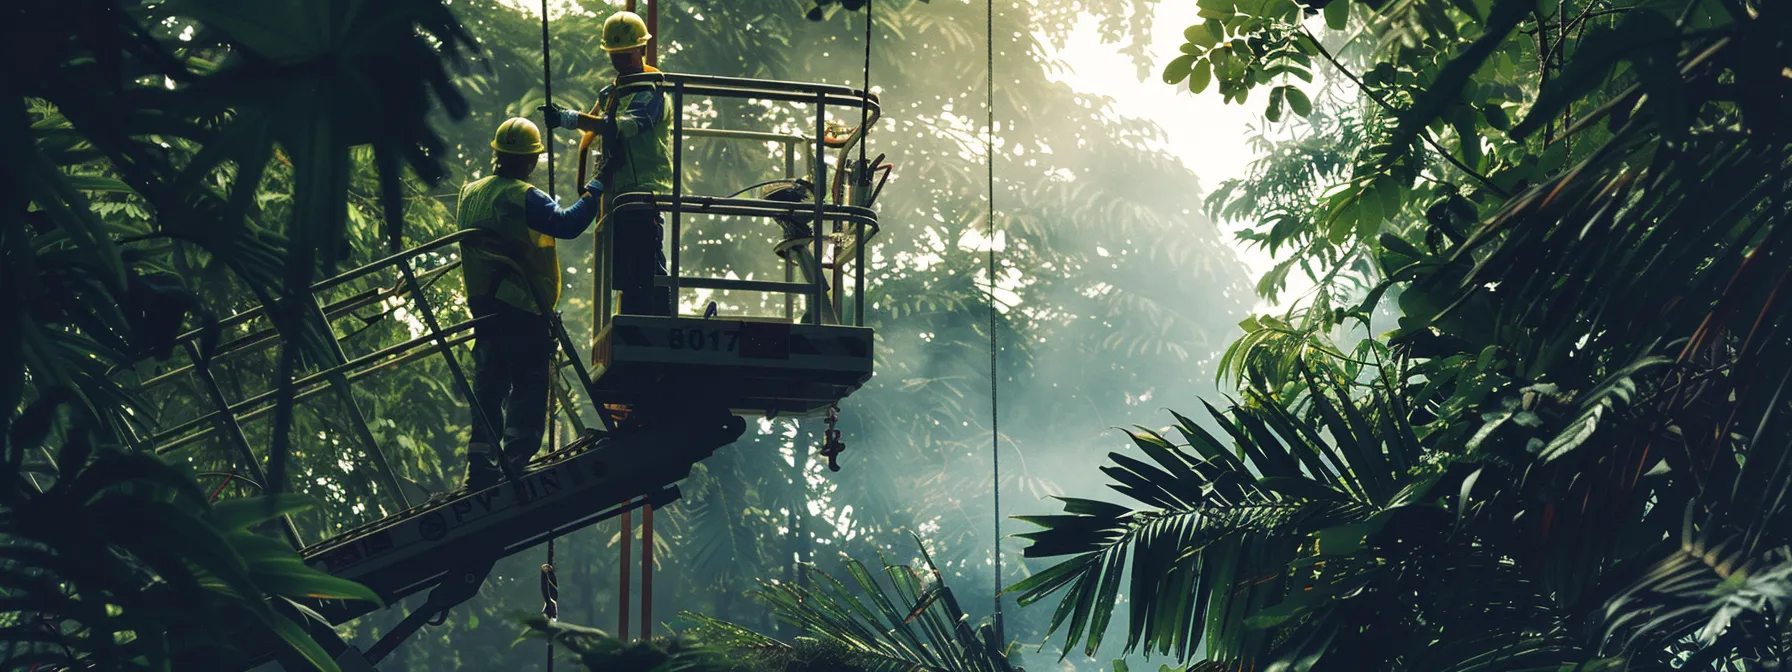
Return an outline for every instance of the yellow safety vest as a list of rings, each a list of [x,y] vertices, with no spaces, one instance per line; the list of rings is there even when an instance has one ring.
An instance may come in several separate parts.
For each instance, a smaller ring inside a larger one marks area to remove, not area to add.
[[[602,91],[602,112],[614,120],[619,112],[626,112],[639,97],[666,96],[663,114],[650,128],[641,129],[633,138],[603,137],[601,148],[606,160],[617,162],[608,175],[599,174],[605,182],[605,197],[635,192],[645,192],[666,195],[672,191],[673,174],[671,129],[673,115],[677,113],[668,94],[654,89],[637,89],[625,95],[612,85]],[[652,66],[645,66],[644,72],[661,72]]]
[[[478,229],[492,234],[464,239],[460,244],[463,261],[463,275],[467,297],[494,297],[527,312],[539,314],[556,306],[561,286],[555,239],[528,227],[524,199],[533,186],[523,181],[492,175],[466,185],[461,191],[457,215],[460,230]]]

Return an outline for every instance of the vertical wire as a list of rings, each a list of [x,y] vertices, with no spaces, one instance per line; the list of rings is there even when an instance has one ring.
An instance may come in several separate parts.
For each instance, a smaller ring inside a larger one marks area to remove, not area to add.
[[[553,103],[551,67],[550,25],[548,0],[541,0],[541,34],[545,104],[551,107]],[[554,139],[551,128],[544,136],[547,161],[547,191],[551,199],[556,199]],[[550,388],[547,424],[549,451],[556,449],[555,415],[555,399]],[[547,545],[546,572],[552,574],[555,562],[555,540],[550,538]],[[547,644],[546,672],[554,672],[554,642],[551,636]],[[553,385],[554,374],[551,370],[549,384]],[[554,366],[554,358],[550,358],[549,366]],[[500,451],[500,459],[504,459]]]
[[[541,0],[541,32],[544,91],[545,103],[551,106],[553,102],[551,71],[551,56],[549,32],[548,0]],[[547,160],[547,178],[548,186],[546,190],[551,198],[555,198],[555,157],[553,136],[551,130],[544,135]]]
[[[866,127],[869,120],[869,110],[871,91],[871,62],[874,16],[873,10],[874,0],[867,0],[866,5],[865,43],[863,67],[863,89],[864,97],[861,114],[859,145],[859,169],[867,171],[865,175],[858,176],[861,181],[868,181],[869,167],[864,165],[866,162],[868,137],[870,129]]]
[[[1001,528],[1000,447],[999,419],[997,314],[995,289],[996,283],[995,195],[994,140],[995,127],[994,64],[994,0],[988,0],[986,7],[986,174],[989,201],[986,221],[988,301],[989,305],[988,322],[989,352],[992,484],[994,578],[992,596],[993,606],[992,619],[998,641],[1006,643],[1001,595],[1003,579],[1003,560],[1001,550]]]

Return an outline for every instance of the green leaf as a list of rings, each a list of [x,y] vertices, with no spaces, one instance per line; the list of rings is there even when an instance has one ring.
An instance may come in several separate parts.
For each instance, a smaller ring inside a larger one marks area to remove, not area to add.
[[[135,193],[130,187],[120,180],[108,177],[84,175],[67,175],[63,177],[72,188],[83,191],[92,191],[114,193]]]
[[[1558,142],[1553,144],[1538,157],[1536,168],[1539,174],[1547,176],[1562,167],[1566,158],[1566,143]]]
[[[1460,99],[1464,87],[1483,62],[1497,50],[1508,35],[1526,15],[1528,9],[1526,0],[1497,0],[1481,35],[1459,55],[1449,61],[1419,93],[1411,106],[1400,114],[1400,121],[1388,143],[1395,148],[1402,148],[1413,142],[1420,133],[1434,121],[1445,108]],[[1390,152],[1384,161],[1390,162],[1402,152]]]
[[[1309,116],[1312,111],[1312,104],[1307,95],[1298,88],[1293,86],[1288,86],[1286,96],[1291,109],[1298,115],[1304,118]]]
[[[1351,234],[1357,227],[1358,215],[1357,208],[1350,204],[1345,204],[1335,210],[1328,224],[1328,240],[1335,245],[1341,244],[1348,240]]]
[[[313,504],[308,497],[294,494],[279,494],[269,496],[241,499],[228,500],[215,504],[205,517],[215,527],[222,531],[243,530],[266,521],[310,508]]]
[[[1371,238],[1381,230],[1384,214],[1382,208],[1382,198],[1378,191],[1384,183],[1382,179],[1378,179],[1360,193],[1355,205],[1357,215],[1356,232],[1359,237],[1366,238]]]
[[[1199,94],[1204,91],[1211,83],[1212,75],[1212,63],[1207,59],[1203,58],[1194,65],[1191,71],[1188,86],[1191,92]]]
[[[1484,471],[1484,468],[1478,468],[1465,478],[1459,490],[1456,517],[1456,524],[1460,526],[1469,506],[1471,493],[1475,484]]]
[[[1271,90],[1265,114],[1266,118],[1271,122],[1278,122],[1282,119],[1285,89],[1289,87],[1276,87]]]
[[[1322,556],[1332,557],[1352,554],[1361,550],[1368,536],[1381,530],[1389,518],[1388,511],[1384,510],[1366,520],[1334,526],[1314,532],[1311,536],[1315,540],[1318,553]]]
[[[1293,593],[1276,604],[1260,610],[1245,620],[1245,624],[1250,628],[1264,629],[1276,627],[1291,619],[1307,612],[1311,609],[1310,591]]]
[[[1672,48],[1663,43],[1671,41],[1677,30],[1671,20],[1653,10],[1628,11],[1617,27],[1591,30],[1575,50],[1573,57],[1542,89],[1526,117],[1509,131],[1512,138],[1522,140],[1560,116],[1561,110],[1570,104],[1600,89],[1613,66],[1633,55],[1666,49],[1672,54]]]
[[[1163,75],[1163,81],[1167,84],[1174,85],[1189,77],[1191,67],[1196,59],[1195,55],[1184,54],[1172,60],[1165,68]]]
[[[1257,486],[1296,500],[1326,501],[1344,499],[1344,494],[1308,478],[1275,476],[1258,479]]]
[[[1511,127],[1510,119],[1503,108],[1498,104],[1489,104],[1482,106],[1481,111],[1484,118],[1489,126],[1501,131],[1508,131]]]
[[[1198,17],[1212,19],[1227,19],[1236,15],[1234,0],[1197,0]]]
[[[1348,26],[1350,4],[1348,0],[1333,0],[1323,9],[1324,19],[1327,27],[1332,30],[1343,30]]]
[[[1205,50],[1214,47],[1218,42],[1221,36],[1214,32],[1215,25],[1211,22],[1189,26],[1184,32],[1185,41],[1190,44],[1195,45]]]

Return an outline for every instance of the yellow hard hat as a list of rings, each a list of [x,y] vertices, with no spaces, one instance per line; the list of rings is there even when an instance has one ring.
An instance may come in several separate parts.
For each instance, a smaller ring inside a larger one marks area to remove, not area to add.
[[[492,148],[500,153],[522,155],[542,154],[545,150],[539,129],[530,119],[514,117],[503,122],[499,127],[491,144]]]
[[[602,49],[606,52],[619,52],[643,47],[647,45],[652,37],[648,32],[645,22],[639,15],[628,11],[620,11],[607,18],[603,26],[602,39]]]

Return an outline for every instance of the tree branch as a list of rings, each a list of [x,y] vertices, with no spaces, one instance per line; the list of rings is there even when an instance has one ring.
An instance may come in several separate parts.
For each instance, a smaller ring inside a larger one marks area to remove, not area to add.
[[[1397,114],[1401,111],[1367,86],[1352,72],[1338,61],[1303,25],[1301,31],[1325,60],[1351,81],[1375,102],[1388,111]],[[1420,128],[1418,136],[1429,146],[1444,159],[1465,174],[1473,178],[1502,199],[1510,198],[1510,194],[1496,185],[1487,177],[1470,168],[1439,145],[1427,129]]]

